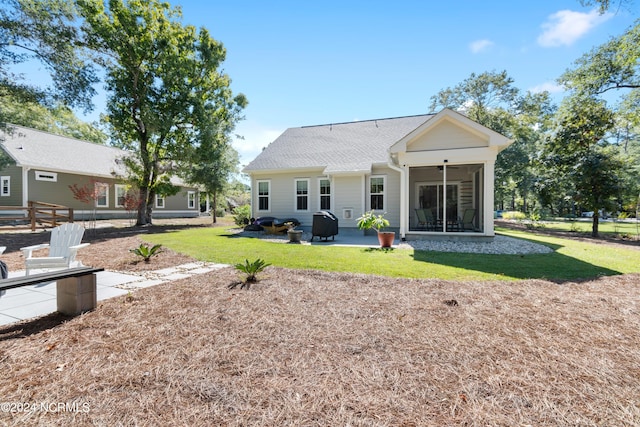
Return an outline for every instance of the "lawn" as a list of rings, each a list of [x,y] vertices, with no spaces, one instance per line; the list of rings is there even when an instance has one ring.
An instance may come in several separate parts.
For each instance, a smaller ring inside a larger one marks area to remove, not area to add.
[[[403,278],[436,278],[450,280],[476,280],[545,278],[555,280],[571,280],[640,272],[638,260],[640,253],[637,248],[631,248],[620,245],[607,245],[503,229],[499,229],[500,233],[513,237],[528,239],[552,247],[555,252],[548,254],[518,255],[495,255],[450,253],[397,249],[386,251],[369,248],[310,245],[292,245],[267,241],[256,238],[240,237],[225,227],[187,229],[143,236],[150,242],[160,244],[203,261],[232,264],[260,258],[275,266],[297,269],[361,273]]]
[[[626,221],[600,220],[598,228],[601,235],[606,236],[613,236],[624,237],[639,240],[640,232],[640,222]],[[580,235],[590,235],[592,230],[592,223],[591,219],[582,219],[573,221],[568,220],[564,221],[542,221],[536,225],[544,230],[570,232]]]

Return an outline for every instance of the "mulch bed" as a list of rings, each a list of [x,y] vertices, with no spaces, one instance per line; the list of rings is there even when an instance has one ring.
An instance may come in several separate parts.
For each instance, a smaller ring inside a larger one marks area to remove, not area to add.
[[[228,288],[240,278],[234,269],[228,268],[157,286],[103,301],[95,311],[71,319],[53,315],[0,328],[0,401],[0,425],[142,425],[315,426],[529,425],[640,426],[640,335],[640,275],[622,275],[560,285],[543,279],[512,282],[455,282],[432,279],[408,280],[354,274],[291,270],[269,266],[249,289]],[[109,265],[136,268],[127,250],[139,242],[137,235],[93,239],[89,258]],[[154,269],[171,262],[182,263],[181,255],[166,252],[152,262]]]

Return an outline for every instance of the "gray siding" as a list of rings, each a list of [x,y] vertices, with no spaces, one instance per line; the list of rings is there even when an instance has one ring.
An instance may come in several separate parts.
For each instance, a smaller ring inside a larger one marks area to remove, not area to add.
[[[10,196],[0,196],[0,206],[11,206],[22,207],[22,193],[23,189],[22,180],[22,169],[15,166],[8,166],[8,167],[0,171],[0,176],[10,176]]]

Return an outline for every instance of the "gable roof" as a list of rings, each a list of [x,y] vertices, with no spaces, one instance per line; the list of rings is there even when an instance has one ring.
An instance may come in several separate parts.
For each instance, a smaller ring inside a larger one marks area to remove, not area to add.
[[[75,139],[17,125],[8,125],[14,131],[1,133],[2,140],[0,145],[18,166],[55,172],[61,172],[100,177],[113,177],[113,172],[121,175],[125,173],[125,167],[117,160],[127,156],[128,152],[117,148]]]
[[[444,122],[455,123],[456,126],[462,129],[469,134],[473,134],[486,141],[486,145],[490,147],[496,147],[500,150],[504,149],[510,145],[513,141],[506,137],[470,119],[463,114],[449,109],[444,109],[425,122],[410,132],[401,139],[394,143],[389,149],[390,152],[395,153],[401,151],[406,151],[410,142],[421,135],[423,135]]]
[[[431,118],[433,114],[422,115],[312,126],[289,128],[269,145],[251,162],[242,170],[247,173],[256,172],[281,171],[285,169],[316,169],[321,168],[328,174],[370,172],[373,164],[386,164],[388,160],[388,150],[392,145]]]

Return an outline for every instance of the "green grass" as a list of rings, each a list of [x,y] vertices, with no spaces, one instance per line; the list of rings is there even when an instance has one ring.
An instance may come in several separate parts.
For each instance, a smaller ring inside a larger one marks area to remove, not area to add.
[[[232,264],[260,258],[275,266],[297,269],[315,269],[328,271],[372,274],[395,277],[420,278],[435,278],[451,280],[474,280],[542,278],[556,280],[567,280],[591,278],[600,276],[640,272],[640,251],[636,249],[590,243],[500,229],[501,234],[538,242],[554,248],[554,252],[549,254],[521,255],[491,255],[435,252],[406,249],[381,250],[368,248],[310,245],[294,245],[270,242],[256,238],[238,237],[221,227],[187,229],[143,236],[145,240],[191,256],[202,261]]]
[[[622,236],[640,236],[640,223],[630,222],[599,221],[599,232],[601,235]],[[592,223],[590,219],[586,220],[582,219],[575,221],[545,221],[539,224],[543,229],[552,230],[581,233],[590,235],[592,230]]]

